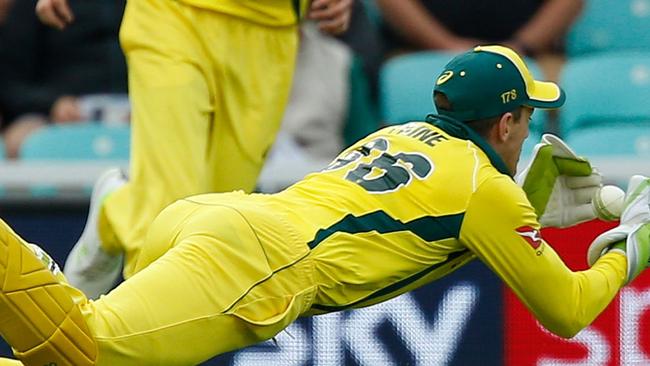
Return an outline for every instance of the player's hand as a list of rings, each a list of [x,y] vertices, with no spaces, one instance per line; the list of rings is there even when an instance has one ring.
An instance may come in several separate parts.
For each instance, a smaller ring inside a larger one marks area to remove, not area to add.
[[[610,251],[619,251],[627,257],[627,267],[626,284],[632,281],[641,271],[647,267],[650,256],[650,178],[638,175],[630,177],[625,198],[625,206],[618,226],[599,235],[591,244],[588,250],[587,259],[591,267],[601,256]]]
[[[35,10],[38,17],[43,23],[61,30],[74,21],[74,15],[67,1],[68,0],[38,0]]]
[[[594,194],[602,186],[602,178],[586,159],[576,155],[571,148],[558,137],[550,134],[544,134],[540,142],[535,147],[528,165],[516,179],[517,183],[522,187],[539,218],[540,224],[544,227],[567,227],[596,218],[591,202]]]
[[[320,30],[333,35],[337,35],[345,32],[349,26],[352,10],[353,0],[314,0],[310,7],[308,15],[309,18],[316,21]]]
[[[51,121],[56,123],[77,122],[82,120],[81,108],[79,104],[78,98],[71,96],[62,96],[57,99],[53,105],[50,112],[50,117]]]

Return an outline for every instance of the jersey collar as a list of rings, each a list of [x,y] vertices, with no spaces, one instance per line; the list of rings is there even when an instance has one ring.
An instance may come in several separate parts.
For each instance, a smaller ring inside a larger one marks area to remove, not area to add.
[[[479,147],[488,157],[491,163],[498,171],[511,177],[512,175],[508,168],[501,158],[492,147],[488,144],[486,140],[465,124],[452,118],[445,116],[433,114],[429,114],[426,118],[426,121],[441,129],[450,135],[458,138],[471,141]]]

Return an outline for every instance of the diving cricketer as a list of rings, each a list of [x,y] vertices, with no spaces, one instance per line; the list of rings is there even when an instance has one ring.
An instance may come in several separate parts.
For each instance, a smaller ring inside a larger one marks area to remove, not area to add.
[[[128,182],[118,170],[96,185],[100,194],[94,195],[86,228],[68,257],[64,269],[67,279],[93,299],[111,289],[121,273],[126,279],[133,275],[150,225],[163,208],[182,197],[208,192],[252,191],[280,126],[291,88],[299,41],[299,24],[305,17],[315,21],[321,30],[334,34],[344,32],[348,26],[352,4],[352,0],[173,0],[128,0],[120,30],[120,44],[127,60],[129,83],[129,97],[132,108],[129,177]],[[72,6],[84,1],[38,0],[36,13],[44,23],[62,29],[74,21]]]
[[[451,60],[434,83],[433,92],[438,114],[421,121],[384,128],[349,147],[325,169],[274,195],[237,192],[192,196],[168,206],[153,223],[139,261],[143,268],[108,294],[92,302],[68,284],[46,254],[37,247],[26,243],[3,222],[0,227],[0,332],[24,365],[194,365],[222,353],[270,339],[299,317],[373,305],[437,280],[477,258],[498,274],[548,330],[562,337],[571,337],[591,323],[624,285],[633,280],[647,265],[650,247],[650,180],[638,175],[631,180],[620,225],[596,238],[587,252],[591,269],[572,273],[540,234],[542,223],[564,227],[593,218],[586,192],[596,190],[602,181],[587,161],[576,156],[558,138],[547,138],[536,149],[531,163],[516,183],[514,176],[523,141],[528,136],[530,116],[534,108],[558,108],[566,100],[563,92],[555,83],[535,81],[522,60],[513,50],[499,46],[479,46]]]

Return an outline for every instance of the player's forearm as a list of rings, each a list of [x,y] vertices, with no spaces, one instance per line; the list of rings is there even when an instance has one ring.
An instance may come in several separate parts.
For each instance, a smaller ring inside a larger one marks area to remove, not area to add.
[[[625,280],[626,262],[625,257],[617,253],[604,255],[590,270],[570,273],[569,278],[556,280],[547,279],[546,289],[526,288],[520,296],[544,327],[558,336],[570,338],[592,323],[595,319],[608,305],[623,285]]]
[[[541,7],[534,17],[523,26],[515,35],[513,41],[526,47],[532,51],[540,51],[546,49],[554,41],[567,31],[575,19],[580,14],[583,4],[583,0],[547,0]]]
[[[426,8],[417,0],[403,0],[399,1],[391,0],[377,0],[377,3],[381,10],[384,18],[395,30],[412,43],[417,46],[426,49],[448,49],[448,41],[455,37],[451,32],[444,27],[434,16],[430,15]]]
[[[562,337],[571,337],[588,325],[598,316],[620,289],[626,279],[627,265],[625,257],[617,253],[606,254],[590,270],[575,272],[569,269],[551,245],[543,240],[535,214],[524,193],[514,182],[501,177],[481,184],[474,194],[465,214],[460,238],[466,246],[494,271],[515,293],[518,297],[548,330]],[[488,214],[496,212],[500,215]]]
[[[472,250],[499,275],[546,329],[561,337],[570,338],[590,324],[606,307],[624,284],[626,273],[626,261],[624,256],[618,253],[605,254],[590,270],[575,272],[571,271],[547,242],[537,248],[537,254],[531,256],[513,242],[505,241],[499,245],[475,246]]]

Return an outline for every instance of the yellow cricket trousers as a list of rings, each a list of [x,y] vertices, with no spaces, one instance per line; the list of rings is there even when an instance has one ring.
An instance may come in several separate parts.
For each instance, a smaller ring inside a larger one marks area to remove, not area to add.
[[[100,233],[105,249],[110,252],[125,252],[125,278],[133,275],[136,261],[150,223],[163,208],[177,199],[204,192],[225,192],[237,189],[252,190],[280,124],[290,88],[297,48],[298,36],[296,26],[274,27],[261,25],[247,20],[169,0],[128,0],[120,34],[120,40],[127,59],[129,74],[129,90],[132,106],[132,135],[129,183],[105,200],[100,217]]]
[[[97,301],[82,302],[81,309],[98,345],[98,365],[195,365],[218,354],[253,344],[272,337],[309,309],[314,296],[313,273],[306,242],[280,213],[259,209],[258,205],[239,202],[247,199],[241,194],[197,196],[177,202],[165,209],[154,222],[147,238],[144,256],[149,248],[164,248],[149,255],[151,260],[163,255]],[[210,196],[219,197],[216,202]]]

